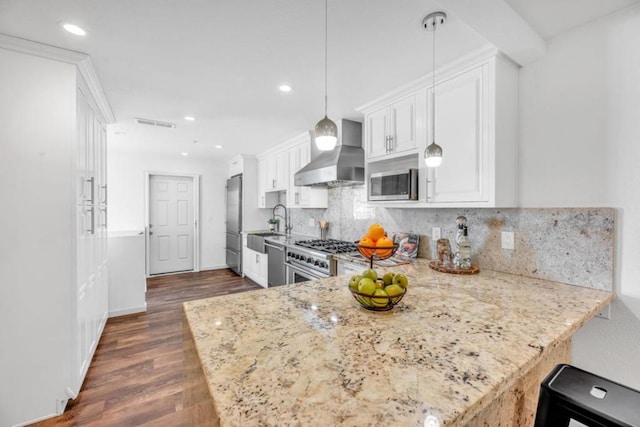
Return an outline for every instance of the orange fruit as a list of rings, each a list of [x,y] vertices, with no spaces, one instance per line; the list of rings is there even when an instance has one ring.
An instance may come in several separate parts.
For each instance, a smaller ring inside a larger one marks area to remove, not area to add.
[[[366,235],[360,239],[359,244],[361,246],[366,246],[364,247],[359,247],[358,249],[361,254],[366,257],[371,257],[375,251],[375,249],[369,249],[371,248],[375,248],[376,246],[375,242],[374,242]]]
[[[377,247],[376,251],[379,256],[383,258],[391,256],[393,252],[393,245],[394,247],[393,241],[389,238],[383,235],[376,243],[376,247]],[[382,248],[391,248],[389,249],[380,249]]]
[[[385,236],[385,231],[382,225],[376,223],[371,225],[370,226],[368,230],[367,236],[372,240],[375,242],[382,237]]]

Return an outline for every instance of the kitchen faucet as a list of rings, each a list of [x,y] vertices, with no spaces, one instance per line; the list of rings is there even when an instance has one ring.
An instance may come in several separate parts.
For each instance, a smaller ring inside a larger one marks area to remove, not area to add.
[[[277,216],[281,218],[284,219],[285,225],[285,234],[290,234],[292,227],[290,223],[289,224],[288,212],[287,207],[282,204],[276,204],[273,209],[272,211],[272,215],[274,218]],[[276,211],[278,207],[282,207],[284,210],[284,217],[281,215],[276,215]]]

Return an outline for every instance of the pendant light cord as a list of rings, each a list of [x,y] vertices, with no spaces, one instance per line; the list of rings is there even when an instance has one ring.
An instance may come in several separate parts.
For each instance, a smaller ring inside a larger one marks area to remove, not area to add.
[[[328,23],[327,25],[328,19],[328,0],[325,0],[325,56],[325,107],[324,111],[325,113],[325,117],[327,117],[327,90],[328,80],[327,76],[328,72],[328,66],[327,64],[328,60],[327,49],[328,51],[327,45],[328,45],[327,41]]]
[[[435,56],[436,42],[437,21],[438,17],[434,17],[433,28],[433,37],[432,60],[432,133],[433,131],[432,138],[432,142],[435,143],[435,125],[436,127],[435,118],[436,120],[435,111],[435,62],[436,54]]]

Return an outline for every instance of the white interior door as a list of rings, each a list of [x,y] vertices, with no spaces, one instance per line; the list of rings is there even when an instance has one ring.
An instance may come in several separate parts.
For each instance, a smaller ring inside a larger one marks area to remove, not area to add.
[[[190,271],[194,269],[194,227],[195,229],[193,178],[189,177],[158,175],[150,175],[149,180],[149,274],[158,274],[182,271]]]

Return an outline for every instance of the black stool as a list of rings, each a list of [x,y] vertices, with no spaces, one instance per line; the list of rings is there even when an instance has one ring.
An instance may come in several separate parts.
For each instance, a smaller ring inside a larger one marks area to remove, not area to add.
[[[541,385],[540,393],[535,422],[535,427],[567,427],[571,419],[592,427],[611,426],[640,427],[640,391],[635,390],[572,366],[564,364],[560,364],[548,375]]]

